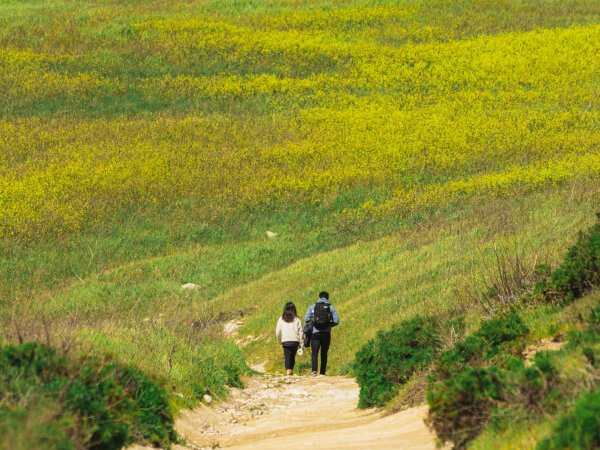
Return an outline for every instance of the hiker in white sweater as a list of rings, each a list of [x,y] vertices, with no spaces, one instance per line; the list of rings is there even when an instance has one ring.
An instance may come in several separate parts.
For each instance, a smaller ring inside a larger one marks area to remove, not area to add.
[[[303,330],[301,320],[297,315],[296,307],[293,302],[288,302],[285,306],[282,315],[278,320],[276,328],[276,339],[283,346],[286,374],[291,376],[295,363],[295,357],[301,342]]]

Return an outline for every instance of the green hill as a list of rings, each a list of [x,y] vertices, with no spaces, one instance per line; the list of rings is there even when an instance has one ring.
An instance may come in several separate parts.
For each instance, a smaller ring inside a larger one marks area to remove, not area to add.
[[[109,355],[119,363],[132,364],[160,381],[175,408],[197,404],[206,392],[220,398],[249,371],[247,363],[266,362],[269,370],[280,371],[280,353],[273,336],[276,319],[285,302],[292,299],[303,313],[321,289],[330,291],[342,321],[334,333],[331,373],[351,374],[355,352],[376,335],[418,315],[434,315],[447,322],[464,315],[465,334],[473,331],[493,312],[481,297],[482,281],[496,276],[499,260],[511,270],[518,264],[532,284],[537,263],[556,269],[579,232],[593,224],[600,207],[600,164],[597,99],[599,62],[600,9],[595,1],[322,1],[146,1],[5,0],[0,6],[0,261],[0,342],[36,341],[88,355]],[[232,338],[224,337],[223,324],[238,319],[244,323]],[[547,324],[532,325],[532,341],[549,336]],[[483,443],[505,438],[483,434]],[[196,290],[181,289],[184,283],[196,283]]]

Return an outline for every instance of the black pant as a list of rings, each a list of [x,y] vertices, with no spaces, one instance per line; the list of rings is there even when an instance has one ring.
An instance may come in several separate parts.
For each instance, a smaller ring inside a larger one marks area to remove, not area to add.
[[[321,352],[321,361],[320,374],[325,375],[327,366],[327,356],[331,341],[331,333],[325,332],[312,333],[311,340],[312,364],[312,371],[317,373],[318,367],[318,361],[319,349]]]
[[[285,369],[293,370],[295,363],[296,352],[297,352],[299,346],[299,342],[292,341],[288,341],[282,343],[284,353],[285,365]]]

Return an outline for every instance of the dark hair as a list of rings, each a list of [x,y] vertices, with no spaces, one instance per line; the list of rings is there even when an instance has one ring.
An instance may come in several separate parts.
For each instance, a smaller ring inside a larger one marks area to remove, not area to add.
[[[323,291],[319,293],[319,298],[324,298],[328,300],[329,298],[329,293],[325,291]]]
[[[293,302],[287,302],[283,310],[282,317],[284,321],[289,323],[294,321],[294,320],[297,316],[297,311],[295,306]]]

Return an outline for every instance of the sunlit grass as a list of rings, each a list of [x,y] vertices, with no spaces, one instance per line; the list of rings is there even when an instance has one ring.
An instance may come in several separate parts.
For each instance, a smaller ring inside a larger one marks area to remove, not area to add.
[[[75,337],[84,348],[111,352],[166,380],[171,389],[192,402],[203,388],[223,395],[223,364],[241,364],[240,354],[220,336],[222,321],[200,331],[190,325],[239,308],[256,307],[244,320],[241,336],[262,337],[243,350],[250,360],[268,361],[273,369],[280,355],[272,340],[272,326],[285,300],[294,300],[303,310],[321,289],[329,289],[343,319],[335,332],[332,371],[346,371],[355,351],[378,330],[423,312],[449,316],[464,311],[473,327],[481,313],[456,295],[467,276],[489,266],[492,246],[525,252],[555,263],[598,208],[599,148],[597,91],[599,66],[600,10],[594,1],[500,2],[381,2],[213,1],[205,2],[48,0],[37,2],[8,1],[0,4],[0,327],[11,340],[22,332],[41,340]],[[198,283],[200,289],[188,294],[179,288],[184,282]],[[267,229],[280,233],[276,239],[266,239]]]

